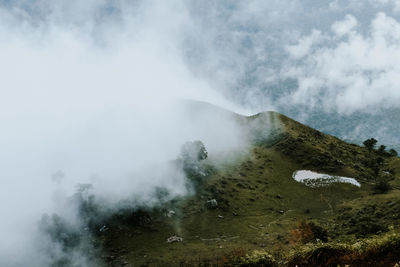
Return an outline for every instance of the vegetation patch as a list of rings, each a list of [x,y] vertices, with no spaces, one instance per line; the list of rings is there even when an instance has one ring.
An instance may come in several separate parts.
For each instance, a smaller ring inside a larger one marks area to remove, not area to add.
[[[382,235],[360,240],[354,243],[347,243],[335,242],[312,244],[299,247],[289,255],[288,266],[343,266],[347,265],[352,266],[393,266],[400,261],[400,257],[399,253],[400,247],[400,235],[397,228],[397,231],[393,230],[388,233]]]

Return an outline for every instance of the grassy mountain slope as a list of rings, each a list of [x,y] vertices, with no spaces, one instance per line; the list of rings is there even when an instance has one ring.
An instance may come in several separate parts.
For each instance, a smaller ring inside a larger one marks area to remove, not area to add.
[[[240,264],[260,264],[293,265],[299,263],[306,265],[318,265],[331,260],[333,264],[355,263],[363,265],[371,262],[377,265],[391,263],[400,260],[396,253],[366,257],[362,260],[345,257],[333,259],[336,253],[326,253],[326,258],[315,258],[314,252],[324,244],[337,244],[353,244],[358,240],[370,239],[395,231],[400,218],[400,191],[395,188],[384,194],[374,194],[376,179],[385,175],[394,187],[400,186],[400,159],[381,155],[374,151],[344,142],[335,137],[322,133],[275,112],[268,112],[249,117],[235,115],[240,124],[247,132],[252,145],[249,153],[244,153],[228,164],[215,166],[212,160],[219,155],[210,155],[204,163],[214,170],[198,184],[195,194],[186,198],[176,199],[158,207],[125,210],[110,217],[106,223],[108,230],[97,234],[105,250],[104,259],[109,266],[197,266],[218,266]],[[329,187],[311,188],[295,181],[292,177],[293,171],[307,169],[335,175],[354,177],[362,184],[361,188],[346,184],[333,184]],[[183,242],[167,243],[167,238],[175,235],[183,238]],[[209,201],[216,199],[217,205],[211,206]]]

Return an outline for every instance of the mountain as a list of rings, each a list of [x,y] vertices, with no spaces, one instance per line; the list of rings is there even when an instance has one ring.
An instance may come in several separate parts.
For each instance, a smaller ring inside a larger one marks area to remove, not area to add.
[[[243,130],[250,145],[247,153],[240,153],[226,164],[215,164],[218,155],[209,154],[207,159],[198,162],[195,170],[206,170],[200,175],[188,176],[194,186],[193,195],[169,200],[156,206],[125,209],[106,218],[100,223],[106,227],[94,233],[101,251],[101,255],[107,266],[294,266],[344,265],[363,266],[370,264],[377,266],[392,266],[400,260],[400,239],[398,222],[400,218],[400,159],[386,153],[347,143],[337,138],[309,127],[276,112],[266,112],[246,117],[198,101],[192,109],[193,117],[200,113],[210,116],[221,114],[234,120]],[[296,181],[293,176],[298,170],[308,170],[328,175],[333,179],[329,185],[323,184],[321,179],[309,184]],[[353,178],[360,183],[360,187],[347,183],[338,183],[338,177]],[[172,164],[181,164],[178,160]]]

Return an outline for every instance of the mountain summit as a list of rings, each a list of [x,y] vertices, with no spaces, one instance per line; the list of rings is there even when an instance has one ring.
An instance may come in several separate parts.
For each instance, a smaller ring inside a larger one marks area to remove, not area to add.
[[[192,195],[168,201],[155,207],[143,207],[125,210],[109,217],[103,222],[108,231],[100,231],[95,235],[103,248],[103,256],[109,266],[287,266],[305,266],[338,265],[364,266],[368,264],[383,266],[397,262],[400,237],[396,231],[400,217],[399,187],[400,159],[389,155],[386,151],[373,150],[347,143],[335,137],[311,128],[276,112],[265,112],[250,116],[242,116],[214,106],[198,102],[191,106],[191,117],[207,117],[211,125],[215,119],[232,119],[240,126],[249,142],[248,151],[238,152],[223,164],[219,164],[218,155],[209,154],[207,159],[202,158],[201,167],[207,170],[195,183]],[[314,175],[295,180],[295,174],[302,170]],[[342,178],[355,180],[358,185],[340,182]]]

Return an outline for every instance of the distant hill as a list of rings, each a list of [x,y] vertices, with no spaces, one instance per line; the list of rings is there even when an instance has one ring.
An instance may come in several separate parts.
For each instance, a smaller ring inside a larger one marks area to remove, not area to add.
[[[400,150],[400,109],[384,109],[371,113],[359,112],[355,112],[349,115],[341,115],[337,113],[326,113],[321,111],[309,113],[304,122],[315,128],[327,133],[337,136],[347,141],[360,144],[365,140],[372,137],[376,138],[382,144],[395,149]],[[297,117],[297,111],[288,111],[292,116]]]

